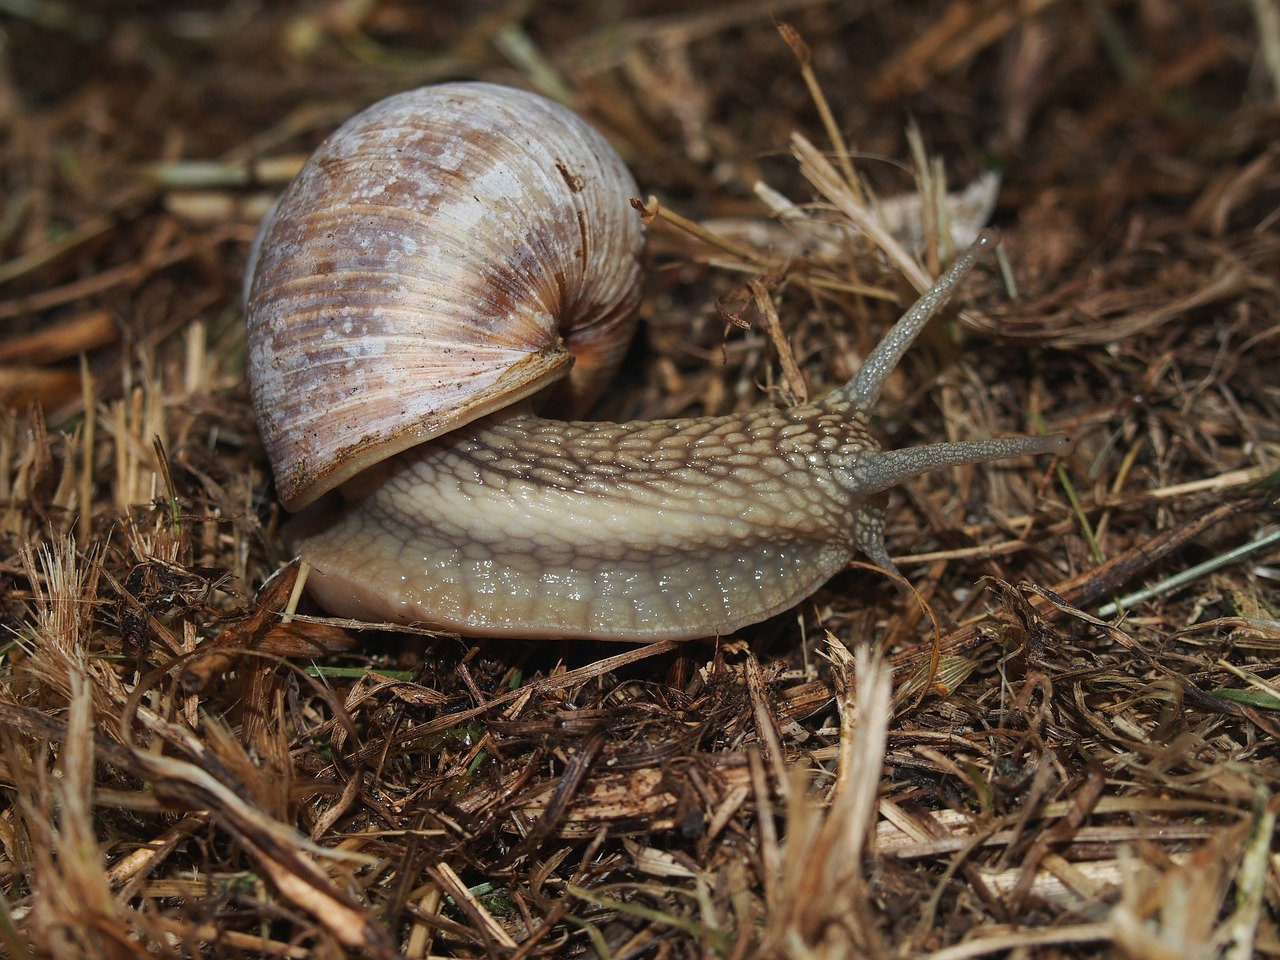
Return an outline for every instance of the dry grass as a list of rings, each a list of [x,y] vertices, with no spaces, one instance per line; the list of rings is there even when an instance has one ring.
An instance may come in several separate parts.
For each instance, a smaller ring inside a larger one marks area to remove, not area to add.
[[[693,14],[663,3],[478,5],[464,16],[405,1],[120,8],[39,0],[5,5],[0,68],[0,588],[6,634],[0,676],[0,946],[11,957],[243,956],[672,957],[1270,956],[1280,953],[1280,860],[1276,852],[1280,651],[1274,474],[1280,445],[1279,161],[1280,29],[1273,7],[1173,2],[724,3]],[[1004,262],[967,284],[963,309],[936,323],[887,388],[879,428],[891,444],[1064,429],[1079,443],[1068,463],[983,466],[923,478],[894,495],[889,542],[916,592],[909,598],[867,569],[850,569],[795,612],[721,640],[627,650],[581,643],[480,642],[348,629],[315,614],[284,618],[296,572],[280,553],[277,507],[244,390],[238,288],[253,223],[311,146],[352,110],[398,88],[461,75],[558,92],[610,133],[648,191],[654,266],[645,338],[602,414],[616,418],[718,412],[814,394],[842,380],[969,224],[943,196],[998,161]],[[917,241],[866,237],[898,193],[919,196]]]

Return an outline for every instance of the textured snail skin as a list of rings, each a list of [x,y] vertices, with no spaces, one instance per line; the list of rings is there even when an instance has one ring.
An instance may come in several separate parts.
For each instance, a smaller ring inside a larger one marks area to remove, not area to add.
[[[942,467],[1031,454],[1068,452],[1071,443],[1062,435],[937,444],[881,452],[868,432],[867,412],[902,353],[995,236],[988,231],[885,337],[851,382],[818,404],[720,417],[621,423],[555,421],[532,415],[527,404],[487,417],[383,463],[346,491],[352,501],[344,512],[323,514],[301,524],[295,534],[300,555],[314,567],[308,586],[324,607],[356,619],[424,624],[465,634],[624,640],[686,639],[727,633],[787,609],[810,594],[861,550],[882,567],[894,568],[883,542],[882,492],[907,478]]]
[[[552,421],[525,411],[488,417],[385,464],[366,485],[371,491],[339,517],[300,539],[301,556],[314,566],[308,585],[323,607],[363,620],[427,624],[465,634],[626,640],[686,639],[730,632],[794,606],[842,569],[859,546],[883,566],[893,567],[884,551],[878,493],[905,477],[949,463],[1010,456],[1010,440],[918,447],[887,455],[878,451],[866,431],[866,417],[847,403],[760,412],[756,415],[625,423]],[[1017,452],[1061,451],[1060,438],[1035,438]]]

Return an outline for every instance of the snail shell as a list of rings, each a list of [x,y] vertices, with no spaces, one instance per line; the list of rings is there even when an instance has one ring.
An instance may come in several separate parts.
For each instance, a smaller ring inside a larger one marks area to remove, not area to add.
[[[600,134],[571,112],[538,95],[487,83],[452,83],[409,91],[381,101],[344,124],[316,151],[260,230],[247,300],[248,374],[259,426],[285,507],[298,510],[383,459],[523,398],[564,377],[553,407],[568,416],[584,413],[614,372],[630,340],[641,293],[642,226],[629,201],[639,193],[626,166]]]
[[[941,467],[1070,449],[1064,436],[984,440],[881,451],[869,431],[869,412],[904,351],[996,237],[987,231],[891,329],[850,382],[814,404],[719,417],[623,423],[551,420],[534,411],[530,397],[560,376],[560,409],[572,416],[593,400],[625,351],[639,294],[640,222],[629,204],[637,188],[607,142],[568,111],[535,95],[484,84],[450,84],[393,96],[346,123],[315,153],[263,229],[247,301],[249,374],[255,406],[283,502],[296,510],[341,485],[343,509],[317,504],[291,525],[288,537],[314,569],[308,586],[324,607],[339,615],[373,621],[417,622],[472,635],[653,640],[721,635],[789,608],[817,588],[860,550],[881,566],[893,568],[882,538],[884,491],[906,479]]]

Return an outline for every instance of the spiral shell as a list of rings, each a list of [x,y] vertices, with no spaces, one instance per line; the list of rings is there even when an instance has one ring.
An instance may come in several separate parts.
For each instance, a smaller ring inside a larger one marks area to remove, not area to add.
[[[561,414],[581,414],[612,375],[630,339],[639,298],[642,227],[629,201],[639,193],[625,165],[601,135],[564,107],[531,93],[484,83],[453,83],[413,90],[383,100],[348,121],[317,149],[261,228],[247,301],[248,373],[259,424],[284,506],[299,509],[378,461],[519,400],[568,375],[557,393]]]

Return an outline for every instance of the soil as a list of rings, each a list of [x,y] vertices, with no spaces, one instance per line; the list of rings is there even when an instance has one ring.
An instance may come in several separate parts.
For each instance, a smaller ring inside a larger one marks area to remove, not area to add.
[[[11,957],[681,957],[1272,956],[1280,953],[1277,815],[1280,637],[1275,471],[1280,450],[1280,152],[1280,15],[1275,4],[1164,0],[645,2],[104,2],[0,2],[0,798],[0,943]],[[335,620],[293,589],[297,575],[246,383],[242,283],[257,224],[312,149],[346,118],[392,92],[458,78],[493,81],[561,99],[603,132],[635,172],[649,238],[640,332],[593,418],[624,420],[723,414],[815,397],[848,379],[891,323],[985,222],[1003,239],[890,377],[872,420],[883,447],[1062,431],[1073,452],[937,471],[902,484],[887,499],[887,546],[910,589],[859,558],[792,611],[716,638],[644,645],[456,637]]]

